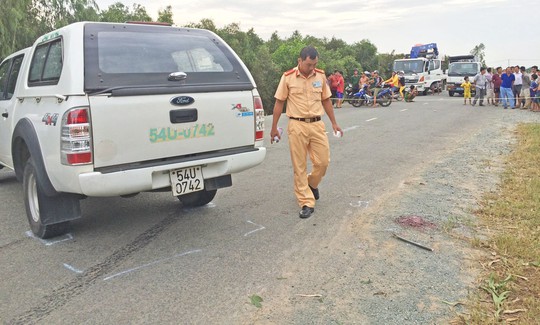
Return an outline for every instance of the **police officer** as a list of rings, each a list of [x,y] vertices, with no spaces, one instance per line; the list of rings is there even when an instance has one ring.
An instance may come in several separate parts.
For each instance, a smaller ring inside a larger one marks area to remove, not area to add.
[[[331,92],[326,80],[324,71],[315,68],[318,62],[318,52],[314,47],[308,46],[301,49],[297,67],[285,72],[282,76],[275,94],[275,102],[272,127],[270,135],[272,143],[275,136],[281,138],[277,127],[278,121],[283,111],[285,100],[287,104],[286,114],[289,119],[287,132],[289,137],[290,154],[294,172],[294,190],[301,210],[299,214],[300,218],[309,218],[314,211],[315,200],[319,199],[319,193],[318,186],[326,172],[329,162],[329,145],[324,123],[321,118],[325,111],[332,124],[333,131],[341,136],[343,132],[336,122],[331,99]],[[311,174],[307,172],[307,154],[311,157],[312,167]]]

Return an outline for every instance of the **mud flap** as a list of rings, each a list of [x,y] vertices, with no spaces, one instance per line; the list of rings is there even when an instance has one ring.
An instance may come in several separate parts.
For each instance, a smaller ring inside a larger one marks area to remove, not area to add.
[[[80,207],[79,196],[71,194],[61,193],[54,196],[48,196],[39,191],[38,190],[38,195],[41,223],[44,225],[49,225],[77,219],[81,217],[81,211]]]

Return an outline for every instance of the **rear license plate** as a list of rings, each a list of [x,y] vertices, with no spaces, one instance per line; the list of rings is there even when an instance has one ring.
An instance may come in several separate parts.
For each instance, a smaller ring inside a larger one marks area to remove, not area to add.
[[[173,195],[177,196],[193,192],[200,191],[204,189],[204,182],[201,165],[200,166],[192,167],[179,169],[170,171],[170,175],[172,191]]]
[[[463,91],[463,88],[459,87],[455,89],[457,90],[455,91]]]

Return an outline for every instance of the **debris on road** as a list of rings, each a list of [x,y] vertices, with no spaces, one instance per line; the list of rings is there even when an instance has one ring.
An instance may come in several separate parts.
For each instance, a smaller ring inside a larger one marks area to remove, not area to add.
[[[403,241],[411,244],[420,248],[430,251],[434,251],[433,249],[420,244],[406,239],[395,234],[395,233],[391,234],[396,238]]]

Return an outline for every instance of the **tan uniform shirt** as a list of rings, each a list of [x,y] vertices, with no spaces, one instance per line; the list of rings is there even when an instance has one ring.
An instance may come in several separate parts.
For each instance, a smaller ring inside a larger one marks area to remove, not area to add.
[[[311,75],[307,78],[302,75],[296,67],[284,73],[281,78],[275,94],[275,98],[283,101],[287,100],[286,114],[288,117],[303,118],[308,118],[320,116],[324,115],[324,109],[321,101],[331,97],[330,87],[326,84],[326,77],[324,71],[316,68]]]

